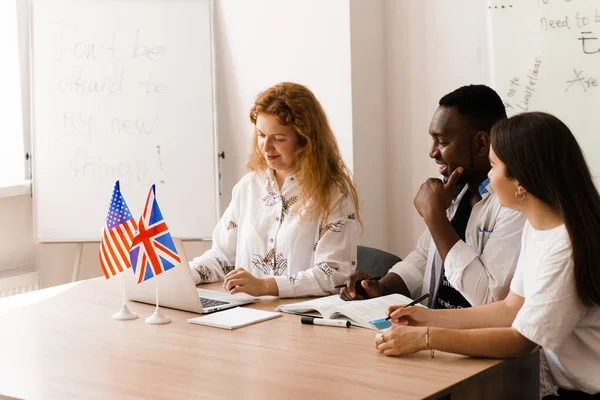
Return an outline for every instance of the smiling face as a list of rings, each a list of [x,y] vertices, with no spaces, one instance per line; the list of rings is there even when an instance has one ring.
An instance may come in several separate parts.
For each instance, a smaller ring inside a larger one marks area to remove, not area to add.
[[[281,177],[286,177],[294,173],[296,162],[296,153],[298,149],[298,136],[294,129],[289,126],[281,125],[276,116],[269,114],[259,113],[256,119],[256,124],[255,129],[257,137],[257,144],[265,159],[268,166],[276,171],[277,175]]]
[[[478,132],[472,126],[468,118],[460,114],[456,108],[440,106],[435,112],[432,118],[429,129],[429,134],[433,142],[429,154],[430,157],[434,159],[439,166],[439,171],[443,178],[444,182],[446,182],[454,170],[459,167],[463,167],[464,171],[459,181],[462,183],[469,182],[470,177],[482,166],[478,165],[479,153],[475,136],[480,134],[487,135],[483,132]],[[485,156],[487,159],[487,150]]]

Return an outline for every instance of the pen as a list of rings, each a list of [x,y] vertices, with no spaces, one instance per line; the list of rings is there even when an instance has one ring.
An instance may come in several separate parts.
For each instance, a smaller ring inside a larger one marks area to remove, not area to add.
[[[306,317],[301,317],[301,323],[304,324],[319,325],[337,327],[342,327],[349,328],[351,325],[350,321],[339,319],[341,320],[331,319],[320,318]]]
[[[416,305],[418,303],[419,303],[429,297],[429,296],[428,292],[417,299],[408,304],[403,307],[404,308]],[[387,316],[385,320],[390,320],[391,318],[391,314],[388,316]]]
[[[380,276],[376,276],[378,277],[372,277],[365,280],[369,281],[378,281],[383,278]],[[346,286],[346,284],[343,284],[335,286],[336,289],[342,288]],[[358,281],[356,283],[358,286],[362,280]]]

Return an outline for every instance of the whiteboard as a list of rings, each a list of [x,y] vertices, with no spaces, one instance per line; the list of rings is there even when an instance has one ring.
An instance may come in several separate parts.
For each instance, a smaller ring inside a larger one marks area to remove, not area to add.
[[[139,219],[151,185],[155,182],[157,199],[172,234],[184,239],[209,238],[217,220],[217,184],[214,118],[211,7],[209,0],[177,1],[35,0],[32,4],[32,166],[35,234],[38,242],[98,241],[107,213],[115,180],[120,180],[122,193],[135,218]]]
[[[576,137],[585,154],[593,174],[600,177],[600,0],[517,0],[511,1],[488,1],[488,35],[490,46],[492,84],[505,103],[509,116],[523,111],[544,111],[555,115],[567,124]]]

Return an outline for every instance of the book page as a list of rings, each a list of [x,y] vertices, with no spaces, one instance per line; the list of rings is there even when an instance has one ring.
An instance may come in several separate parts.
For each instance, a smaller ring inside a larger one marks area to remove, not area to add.
[[[366,300],[351,301],[337,307],[332,311],[338,315],[346,316],[358,325],[370,329],[377,329],[368,322],[370,321],[385,318],[389,306],[409,303],[413,300],[400,294],[392,294],[384,296]]]
[[[329,317],[329,311],[338,306],[346,303],[338,294],[329,296],[306,301],[302,302],[278,306],[277,310],[289,313],[305,313],[315,311],[327,318]]]

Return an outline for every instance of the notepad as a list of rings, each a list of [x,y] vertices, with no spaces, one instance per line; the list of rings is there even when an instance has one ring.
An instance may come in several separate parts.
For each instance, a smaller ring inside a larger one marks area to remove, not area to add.
[[[232,330],[252,324],[282,316],[281,313],[276,312],[272,312],[240,307],[230,309],[218,312],[205,316],[193,318],[187,320],[189,323]]]

